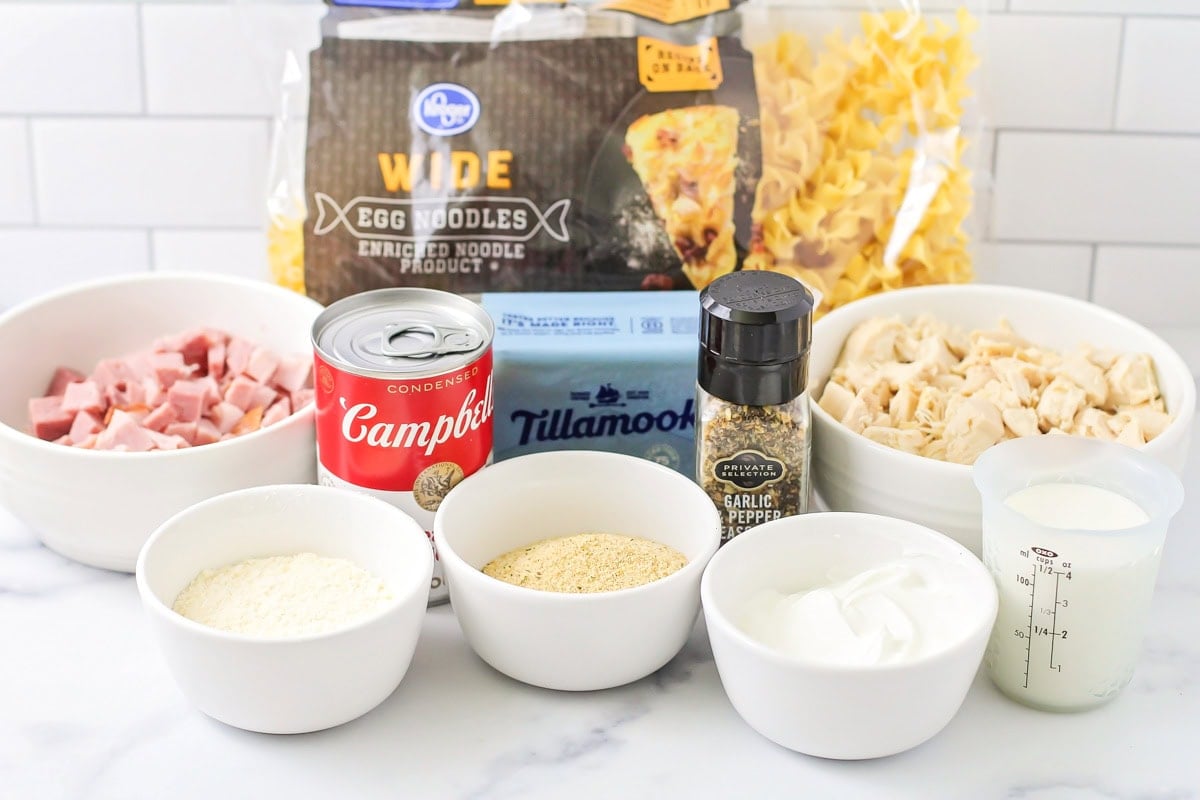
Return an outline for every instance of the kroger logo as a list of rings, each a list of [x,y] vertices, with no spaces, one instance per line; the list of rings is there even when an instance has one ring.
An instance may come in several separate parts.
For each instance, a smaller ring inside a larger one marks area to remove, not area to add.
[[[412,109],[412,118],[423,131],[436,136],[452,136],[469,130],[477,121],[481,111],[480,102],[474,93],[461,85],[450,83],[438,83],[427,86],[417,94]]]

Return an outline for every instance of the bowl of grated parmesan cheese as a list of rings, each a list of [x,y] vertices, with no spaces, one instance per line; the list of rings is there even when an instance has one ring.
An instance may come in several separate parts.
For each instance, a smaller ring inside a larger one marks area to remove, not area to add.
[[[464,480],[444,498],[434,521],[434,536],[447,579],[451,602],[468,643],[484,661],[511,678],[548,689],[584,691],[616,687],[647,676],[675,657],[693,629],[699,609],[699,583],[704,567],[719,545],[720,526],[716,508],[705,492],[689,478],[657,463],[627,455],[592,451],[562,451],[531,454],[500,462]]]
[[[264,733],[303,733],[340,725],[370,711],[394,691],[410,666],[427,603],[434,558],[427,536],[417,523],[390,504],[363,494],[315,485],[276,485],[227,493],[195,505],[169,519],[150,537],[137,560],[136,581],[150,627],[181,690],[203,713],[237,728]]]

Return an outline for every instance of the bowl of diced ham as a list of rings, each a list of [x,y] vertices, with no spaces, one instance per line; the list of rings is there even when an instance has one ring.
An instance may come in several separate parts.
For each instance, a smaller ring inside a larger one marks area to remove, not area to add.
[[[0,350],[6,362],[5,380],[0,386],[0,502],[54,550],[89,565],[132,572],[140,546],[161,522],[189,505],[217,494],[258,485],[315,481],[310,330],[321,306],[306,297],[267,283],[210,275],[144,273],[82,284],[33,300],[0,316]]]

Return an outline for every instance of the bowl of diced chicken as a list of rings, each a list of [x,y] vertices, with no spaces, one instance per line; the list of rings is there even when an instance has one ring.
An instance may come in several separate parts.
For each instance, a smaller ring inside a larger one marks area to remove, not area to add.
[[[0,315],[0,348],[8,363],[0,393],[0,502],[51,548],[71,558],[95,566],[132,572],[141,545],[158,525],[178,511],[210,496],[258,485],[315,481],[315,447],[310,332],[320,304],[270,283],[210,275],[144,273],[77,285],[33,300]]]
[[[810,372],[813,402],[813,481],[820,498],[833,510],[877,513],[907,519],[943,531],[978,553],[980,549],[980,501],[971,480],[971,464],[987,448],[1003,440],[1024,436],[1079,435],[1118,442],[1141,449],[1180,472],[1186,459],[1196,404],[1196,382],[1182,358],[1161,338],[1135,322],[1099,306],[1060,295],[1022,288],[982,285],[949,285],[898,290],[854,302],[823,317],[814,327]]]

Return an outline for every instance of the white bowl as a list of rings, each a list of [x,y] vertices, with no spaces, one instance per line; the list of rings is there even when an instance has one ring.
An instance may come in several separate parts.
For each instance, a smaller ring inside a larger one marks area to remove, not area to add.
[[[350,721],[374,708],[395,690],[409,667],[426,609],[434,559],[425,532],[410,517],[387,503],[364,494],[315,485],[261,486],[208,499],[171,518],[150,537],[137,560],[136,583],[151,629],[172,674],[187,698],[207,715],[237,728],[266,733],[300,733],[324,729]],[[175,599],[201,570],[261,557],[301,553],[348,559],[383,580],[394,596],[379,612],[352,626],[320,635],[272,639],[221,631],[187,619],[172,610]]]
[[[1195,413],[1196,383],[1183,359],[1162,339],[1137,323],[1092,303],[1050,293],[1021,288],[983,285],[948,285],[897,290],[862,299],[831,312],[815,324],[809,365],[813,420],[813,482],[818,493],[830,510],[869,512],[911,520],[948,534],[977,554],[981,552],[981,502],[971,479],[971,466],[939,461],[895,450],[850,431],[817,404],[848,335],[858,324],[874,317],[898,315],[909,321],[924,312],[968,330],[995,327],[1001,318],[1007,319],[1018,334],[1035,343],[1061,351],[1086,343],[1120,352],[1146,352],[1153,358],[1167,409],[1175,418],[1163,433],[1144,446],[1143,451],[1180,473],[1184,467]]]
[[[865,759],[895,754],[919,745],[941,731],[958,711],[976,674],[997,612],[997,592],[991,576],[977,557],[949,538],[915,523],[867,514],[816,513],[776,520],[746,531],[724,546],[706,568],[701,588],[706,623],[721,682],[734,708],[750,726],[769,739],[794,751],[834,759]],[[944,648],[907,663],[864,666],[834,666],[779,654],[744,633],[735,622],[752,596],[765,588],[791,593],[820,584],[831,565],[863,571],[908,554],[930,554],[950,562],[949,567],[961,571],[966,599],[962,605],[962,635]]]
[[[223,442],[179,450],[136,453],[85,450],[46,442],[26,433],[28,398],[42,395],[57,365],[88,371],[100,360],[149,347],[155,339],[202,325],[230,331],[282,353],[311,352],[311,325],[322,307],[306,297],[267,283],[219,276],[178,273],[143,273],[73,286],[26,303],[0,316],[0,353],[4,353],[4,380],[0,386],[0,502],[35,532],[47,546],[74,560],[103,568],[132,571],[140,548],[154,529],[173,514],[198,501],[228,491],[257,485],[315,482],[315,440],[312,405],[263,430]]]
[[[678,653],[691,632],[699,609],[699,583],[703,568],[720,543],[720,521],[713,502],[694,482],[666,467],[632,456],[586,451],[530,454],[490,466],[461,482],[444,499],[433,522],[436,546],[446,573],[451,602],[469,645],[491,666],[517,680],[549,689],[588,690],[609,688],[637,680],[657,670]],[[480,569],[497,556],[540,540],[588,532],[638,536],[672,546],[689,559],[681,570],[652,583],[617,591],[586,594],[555,593],[516,586],[483,574]]]

